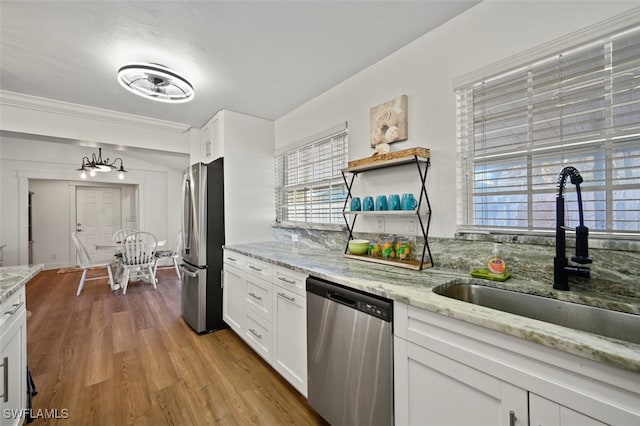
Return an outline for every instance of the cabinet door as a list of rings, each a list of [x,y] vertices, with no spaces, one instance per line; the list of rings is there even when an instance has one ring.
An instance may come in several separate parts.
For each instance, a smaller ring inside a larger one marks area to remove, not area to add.
[[[222,126],[222,122],[220,118],[220,114],[216,114],[202,129],[201,141],[202,155],[202,162],[208,163],[223,156]]]
[[[223,298],[223,319],[237,334],[242,335],[243,311],[243,305],[245,281],[245,274],[237,268],[225,264],[223,272],[224,279]]]
[[[416,425],[430,424],[437,425],[482,425],[523,426],[528,425],[527,392],[473,368],[404,340],[396,337],[395,342],[395,374],[403,377],[395,377],[396,415],[396,423]]]
[[[277,286],[273,286],[273,304],[274,308],[273,333],[274,342],[273,357],[273,367],[304,396],[307,397],[307,360],[306,315],[306,298]]]
[[[17,425],[22,424],[24,412],[22,411],[26,406],[26,313],[24,309],[15,313],[18,317],[6,331],[0,337],[1,346],[0,351],[0,415],[2,419],[2,425]]]
[[[530,421],[531,426],[602,426],[606,424],[575,411],[532,393],[529,393]]]

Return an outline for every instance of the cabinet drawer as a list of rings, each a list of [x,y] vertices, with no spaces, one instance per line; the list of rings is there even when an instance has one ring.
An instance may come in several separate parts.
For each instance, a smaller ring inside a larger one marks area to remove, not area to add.
[[[272,284],[259,278],[248,276],[246,278],[244,304],[270,323],[272,320]]]
[[[225,250],[224,253],[223,261],[225,264],[232,265],[244,271],[246,268],[246,263],[248,259],[246,256],[237,253],[232,251]]]
[[[268,362],[271,363],[272,357],[272,331],[271,324],[259,317],[254,315],[250,310],[245,310],[244,327],[244,332],[243,336],[245,341],[262,357]]]
[[[274,284],[302,296],[306,296],[306,281],[307,275],[301,272],[278,266],[276,266],[274,270]]]
[[[12,324],[26,308],[25,303],[25,290],[23,286],[0,305],[0,314],[2,315],[0,318],[0,335],[9,328]]]
[[[267,281],[271,281],[272,275],[273,265],[269,263],[252,258],[247,258],[246,268],[247,272],[248,272]]]

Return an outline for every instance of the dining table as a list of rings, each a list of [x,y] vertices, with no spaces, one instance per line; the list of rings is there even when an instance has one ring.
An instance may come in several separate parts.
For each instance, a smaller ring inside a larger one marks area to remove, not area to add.
[[[94,244],[96,250],[114,250],[117,254],[117,251],[121,245],[121,243],[117,242],[114,242],[110,243],[98,243]],[[161,247],[166,245],[167,244],[167,240],[159,240],[157,243],[157,247]]]
[[[114,283],[112,287],[112,292],[121,289],[121,283],[124,269],[121,266],[121,257],[119,254],[120,242],[108,242],[106,243],[95,243],[94,245],[96,250],[100,250],[105,251],[109,250],[113,251],[114,255],[113,260],[111,264],[113,269],[113,277]],[[156,247],[161,247],[166,245],[167,240],[159,240]]]

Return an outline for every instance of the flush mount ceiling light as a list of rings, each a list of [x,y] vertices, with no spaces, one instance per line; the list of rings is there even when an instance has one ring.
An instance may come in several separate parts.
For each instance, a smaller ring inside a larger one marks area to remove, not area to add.
[[[87,172],[89,172],[89,176],[94,177],[96,172],[105,173],[116,169],[119,173],[118,177],[120,180],[124,179],[124,173],[128,172],[123,168],[123,162],[121,158],[116,158],[111,162],[109,162],[109,157],[103,160],[101,154],[101,149],[100,147],[97,157],[95,153],[91,154],[91,158],[87,157],[83,157],[81,167],[76,170],[81,171],[80,178],[85,180],[87,176]],[[115,164],[119,161],[120,163],[119,169]]]
[[[183,77],[163,65],[153,64],[136,63],[122,66],[118,71],[118,81],[123,87],[137,95],[153,100],[170,103],[181,103],[190,101],[194,96],[194,90],[192,85]]]

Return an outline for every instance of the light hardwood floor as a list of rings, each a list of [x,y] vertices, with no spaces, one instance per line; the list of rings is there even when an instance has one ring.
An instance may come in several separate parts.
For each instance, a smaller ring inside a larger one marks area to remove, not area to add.
[[[41,417],[31,424],[97,425],[197,425],[253,424],[274,425],[288,424],[305,425],[325,424],[301,395],[253,352],[241,339],[228,329],[204,335],[197,335],[184,322],[180,314],[180,284],[174,270],[159,270],[158,291],[146,283],[132,283],[124,296],[120,291],[111,293],[105,278],[86,282],[82,295],[75,297],[80,272],[58,274],[55,270],[42,272],[27,284],[27,307],[33,314],[27,325],[28,363],[38,391],[33,400],[34,413],[55,410],[61,418],[67,409],[68,419],[48,420]],[[90,271],[89,277],[107,275],[105,270]]]

